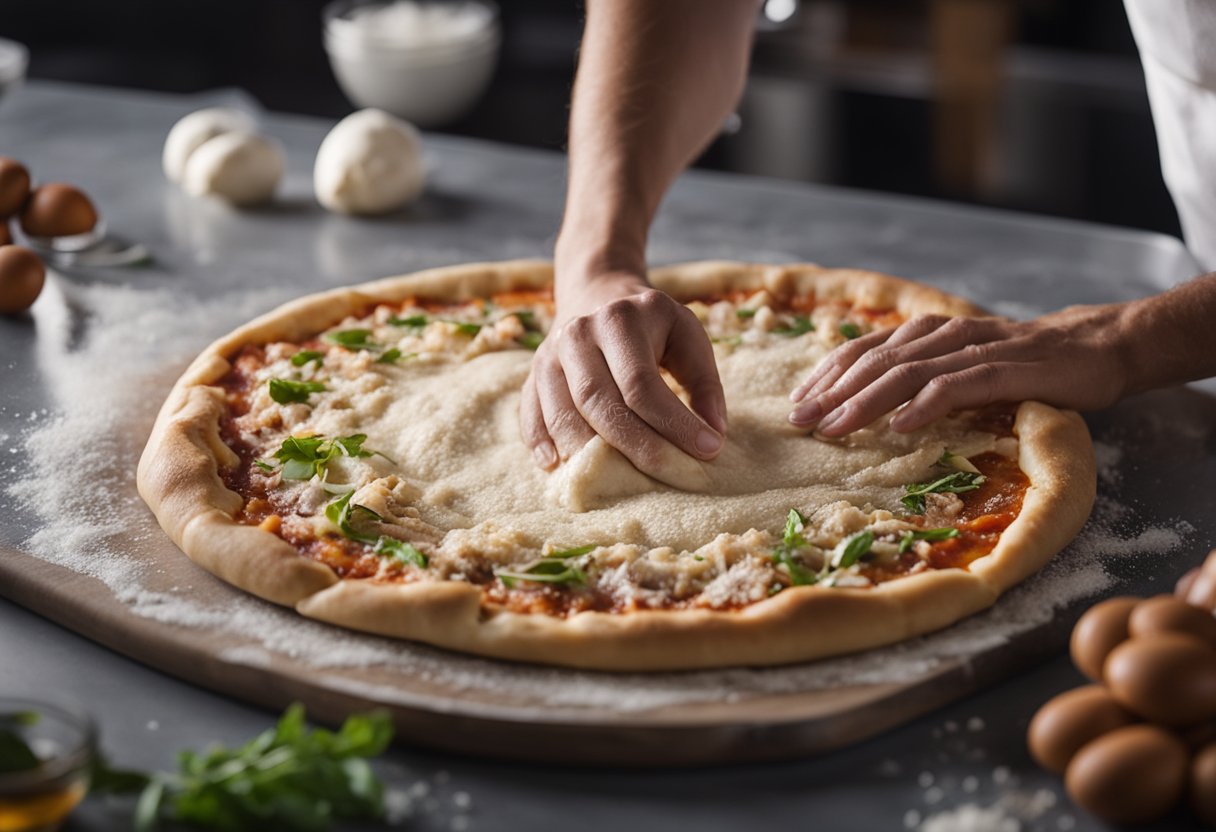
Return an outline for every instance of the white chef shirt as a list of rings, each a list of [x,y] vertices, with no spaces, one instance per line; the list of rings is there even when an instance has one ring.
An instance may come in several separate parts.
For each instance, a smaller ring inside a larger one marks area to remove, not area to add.
[[[1178,211],[1187,244],[1204,268],[1216,270],[1216,0],[1124,0],[1128,15],[1141,56],[1157,135],[1164,178]]]

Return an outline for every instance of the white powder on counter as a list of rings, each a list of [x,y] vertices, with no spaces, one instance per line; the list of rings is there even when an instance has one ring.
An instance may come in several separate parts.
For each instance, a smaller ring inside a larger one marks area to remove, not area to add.
[[[264,668],[288,658],[315,669],[317,682],[370,698],[459,711],[462,701],[419,692],[419,684],[483,702],[504,702],[548,716],[593,710],[625,714],[691,703],[731,701],[812,690],[917,679],[953,660],[973,657],[1049,621],[1065,605],[1108,589],[1115,582],[1105,565],[1120,558],[1163,555],[1182,546],[1194,530],[1184,522],[1137,528],[1128,508],[1106,497],[1100,500],[1089,525],[1072,545],[1040,572],[1009,592],[996,606],[940,633],[860,654],[790,667],[653,674],[607,674],[503,663],[357,633],[315,622],[232,589],[209,601],[188,585],[209,586],[216,580],[202,573],[166,590],[164,572],[185,557],[169,542],[135,492],[134,471],[142,443],[166,392],[186,364],[212,338],[297,292],[263,289],[186,304],[170,290],[91,285],[70,287],[71,308],[89,310],[87,327],[62,303],[43,303],[38,306],[36,358],[54,396],[53,414],[22,423],[21,448],[29,460],[6,489],[7,497],[36,520],[38,531],[20,545],[26,553],[101,580],[134,614],[170,625],[202,629],[239,644],[221,652],[223,661]],[[1098,452],[1104,486],[1118,478],[1119,449],[1108,446]],[[348,670],[375,669],[365,679]]]

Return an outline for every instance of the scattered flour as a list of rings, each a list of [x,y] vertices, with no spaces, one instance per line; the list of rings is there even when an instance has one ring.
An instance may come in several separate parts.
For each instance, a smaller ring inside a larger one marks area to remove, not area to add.
[[[658,674],[603,674],[501,663],[356,633],[311,621],[238,592],[216,592],[212,578],[185,566],[135,492],[134,471],[143,440],[170,384],[207,341],[294,294],[287,289],[259,290],[187,303],[169,289],[76,284],[65,302],[38,305],[36,359],[52,390],[53,408],[21,422],[20,447],[27,460],[2,494],[23,516],[22,526],[38,530],[19,544],[24,552],[101,580],[134,614],[174,626],[197,628],[236,644],[220,653],[224,662],[266,668],[289,659],[312,666],[318,684],[372,698],[445,711],[462,711],[474,703],[479,712],[558,720],[589,709],[627,714],[665,707],[917,678],[1011,641],[1014,636],[1050,621],[1060,608],[1108,589],[1115,582],[1107,565],[1130,556],[1163,554],[1180,548],[1193,530],[1186,523],[1138,528],[1128,508],[1108,497],[1100,499],[1090,523],[1069,549],[987,611],[942,632],[867,653],[790,667]],[[1119,479],[1121,449],[1099,442],[1099,468],[1105,487]]]

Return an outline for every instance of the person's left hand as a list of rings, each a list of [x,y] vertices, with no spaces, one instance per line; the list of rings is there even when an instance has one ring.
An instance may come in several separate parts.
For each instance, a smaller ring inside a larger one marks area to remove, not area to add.
[[[917,316],[895,329],[871,333],[837,347],[790,396],[795,405],[788,419],[798,427],[816,427],[824,437],[839,437],[861,428],[903,404],[891,420],[892,430],[910,433],[951,412],[1001,401],[1035,400],[1061,407],[1083,410],[1101,408],[1116,402],[1126,390],[1125,364],[1121,357],[1123,327],[1119,305],[1074,307],[1021,323],[1001,318],[949,318],[933,315]]]

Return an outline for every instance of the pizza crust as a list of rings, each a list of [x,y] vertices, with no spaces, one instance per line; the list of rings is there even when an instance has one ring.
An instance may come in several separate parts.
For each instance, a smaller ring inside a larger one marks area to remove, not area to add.
[[[877,647],[945,627],[994,603],[1001,593],[1041,567],[1079,531],[1092,507],[1096,485],[1092,446],[1082,418],[1038,403],[1022,403],[1016,417],[1020,466],[1031,480],[1022,511],[992,551],[964,570],[925,571],[867,588],[794,587],[736,611],[684,610],[611,613],[583,612],[566,618],[481,609],[479,588],[455,581],[396,584],[339,579],[328,567],[299,555],[293,547],[272,533],[233,521],[243,499],[225,487],[217,471],[236,459],[218,435],[225,402],[215,383],[232,368],[228,360],[245,344],[304,340],[375,303],[398,303],[413,295],[454,301],[513,290],[545,288],[552,279],[551,265],[542,261],[514,261],[442,268],[318,294],[285,305],[215,342],[196,359],[176,384],[160,414],[139,465],[138,489],[170,537],[197,563],[227,581],[262,598],[295,608],[304,616],[356,629],[499,658],[604,670],[665,670],[787,663]],[[907,318],[917,314],[974,315],[983,313],[968,302],[925,286],[871,272],[823,269],[812,265],[769,266],[707,261],[655,269],[651,281],[678,299],[740,289],[798,293],[876,308],[894,308]]]

